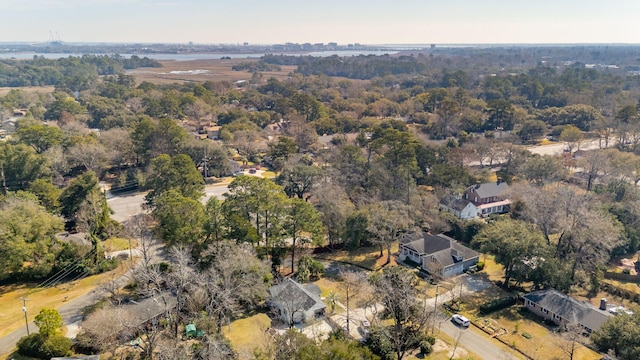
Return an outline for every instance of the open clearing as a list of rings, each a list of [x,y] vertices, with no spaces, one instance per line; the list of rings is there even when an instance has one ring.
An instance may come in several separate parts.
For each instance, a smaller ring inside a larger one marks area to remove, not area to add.
[[[60,284],[54,287],[43,289],[35,290],[36,284],[28,284],[4,286],[0,287],[0,323],[4,325],[0,330],[0,338],[24,326],[24,314],[22,310],[23,303],[20,297],[25,297],[29,299],[27,303],[29,321],[32,321],[41,309],[46,308],[57,308],[65,303],[65,301],[70,301],[89,292],[105,281],[123,274],[129,269],[130,264],[122,264],[115,270],[73,282]]]
[[[135,76],[138,84],[144,81],[156,84],[165,84],[187,82],[194,82],[201,83],[207,81],[212,81],[216,82],[225,81],[233,82],[241,80],[249,81],[252,77],[253,73],[246,71],[232,71],[232,66],[240,63],[258,61],[255,59],[220,59],[218,60],[167,61],[161,61],[163,67],[159,68],[141,68],[127,71],[127,74]],[[281,71],[271,71],[259,72],[263,75],[263,79],[267,79],[272,77],[281,80],[287,78],[289,74],[295,70],[298,66],[281,66]]]
[[[259,313],[252,316],[236,320],[224,327],[223,332],[232,345],[234,350],[238,352],[240,359],[251,359],[254,351],[257,348],[264,349],[266,344],[270,341],[270,335],[265,331],[271,326],[271,321],[267,315],[263,313]]]
[[[23,87],[0,87],[0,97],[2,97],[6,96],[9,92],[9,91],[18,89],[28,93],[39,93],[43,94],[52,93],[54,90],[54,86],[27,86]]]

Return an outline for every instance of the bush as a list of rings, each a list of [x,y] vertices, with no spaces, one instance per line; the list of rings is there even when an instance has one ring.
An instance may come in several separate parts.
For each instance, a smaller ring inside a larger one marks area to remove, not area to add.
[[[478,271],[482,271],[485,265],[486,264],[482,261],[478,261],[476,265]]]
[[[394,349],[393,345],[389,339],[384,333],[384,329],[377,327],[372,327],[368,336],[367,336],[365,344],[373,353],[379,356],[381,360],[391,360],[395,359]]]
[[[436,342],[436,338],[432,335],[426,335],[421,341],[419,345],[420,346],[420,350],[422,354],[426,355],[430,354],[433,350],[433,346]]]
[[[431,353],[433,351],[432,344],[425,340],[424,340],[420,342],[420,350],[423,355],[427,355]]]
[[[48,337],[44,343],[41,347],[42,352],[47,355],[46,358],[57,357],[61,357],[66,356],[71,354],[71,348],[73,344],[70,338],[60,335],[54,335],[49,337]]]
[[[46,337],[39,333],[34,333],[20,339],[17,344],[19,354],[26,356],[44,359],[49,359],[53,357],[67,356],[71,353],[72,341],[64,336],[58,335],[53,335],[49,337]]]
[[[516,304],[518,297],[515,293],[506,297],[500,298],[480,305],[479,309],[481,313],[486,314],[506,308]]]
[[[34,333],[27,336],[21,337],[17,344],[18,354],[31,357],[44,358],[44,356],[41,356],[40,347],[45,342],[45,337],[38,333]]]
[[[118,267],[119,262],[117,258],[111,258],[113,259],[106,260],[100,263],[96,269],[96,273],[102,273],[110,271]]]

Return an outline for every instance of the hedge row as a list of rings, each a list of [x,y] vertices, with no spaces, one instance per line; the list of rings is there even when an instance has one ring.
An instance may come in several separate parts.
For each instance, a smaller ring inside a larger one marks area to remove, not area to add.
[[[492,301],[480,305],[479,309],[482,314],[487,314],[512,306],[516,304],[518,299],[518,295],[513,294],[506,297],[496,299]]]

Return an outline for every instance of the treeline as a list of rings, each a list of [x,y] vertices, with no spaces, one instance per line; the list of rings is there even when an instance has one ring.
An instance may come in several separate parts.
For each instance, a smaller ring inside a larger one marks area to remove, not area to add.
[[[88,80],[93,80],[102,75],[112,75],[124,72],[125,69],[133,69],[141,67],[158,67],[162,65],[157,61],[146,57],[142,58],[134,55],[127,59],[118,55],[84,55],[80,57],[71,57],[56,59],[47,59],[42,56],[36,56],[31,60],[12,60],[6,59],[0,60],[0,87],[40,86],[51,85],[57,86],[68,85],[74,91],[84,90]]]
[[[329,76],[336,76],[357,79],[368,79],[390,75],[409,74],[418,74],[425,70],[425,65],[414,60],[413,58],[405,56],[398,58],[391,58],[387,56],[373,56],[375,55],[352,57],[340,57],[336,55],[329,57],[308,57],[286,56],[277,56],[269,55],[261,58],[264,62],[273,64],[286,65],[298,65],[297,72],[306,76],[323,74]]]
[[[247,71],[251,72],[266,71],[281,71],[281,67],[277,65],[268,63],[264,61],[258,61],[254,62],[243,62],[232,66],[232,71]]]

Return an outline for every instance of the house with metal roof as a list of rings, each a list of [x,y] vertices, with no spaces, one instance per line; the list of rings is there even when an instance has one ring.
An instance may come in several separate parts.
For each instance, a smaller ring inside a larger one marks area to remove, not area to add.
[[[327,306],[320,297],[321,292],[317,285],[313,284],[309,284],[303,285],[290,278],[286,278],[279,284],[269,288],[270,297],[268,301],[269,305],[279,313],[281,319],[290,326],[292,326],[297,323],[307,322],[312,320],[316,317],[323,315]]]
[[[590,333],[598,330],[609,317],[614,316],[610,312],[606,311],[606,304],[604,310],[598,308],[587,302],[578,300],[553,289],[535,291],[524,295],[524,306],[531,312],[559,325],[564,325],[577,324],[583,329],[585,333]]]
[[[479,253],[459,243],[455,240],[443,234],[436,235],[432,235],[426,232],[409,234],[401,239],[399,254],[400,260],[405,262],[409,261],[420,265],[421,269],[427,272],[434,277],[445,278],[461,274],[477,264],[479,257]]]

